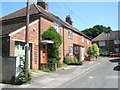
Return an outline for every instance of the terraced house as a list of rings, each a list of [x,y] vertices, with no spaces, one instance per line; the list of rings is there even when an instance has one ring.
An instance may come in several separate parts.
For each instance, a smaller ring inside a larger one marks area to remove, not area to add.
[[[80,31],[73,27],[73,23],[70,16],[69,15],[66,17],[66,21],[61,20],[59,17],[54,15],[48,11],[48,5],[45,1],[41,0],[38,0],[37,4],[31,4],[30,7],[30,21],[28,35],[29,33],[29,67],[32,69],[39,69],[40,65],[40,63],[47,63],[47,56],[46,45],[53,42],[46,40],[42,40],[42,38],[41,36],[43,32],[47,30],[50,26],[54,27],[57,31],[57,32],[61,34],[63,42],[61,46],[60,47],[60,52],[61,58],[60,62],[63,63],[64,56],[68,53],[72,58],[76,58],[76,60],[84,60],[84,56],[87,48],[91,43],[91,39],[87,36],[80,32]],[[21,9],[6,16],[2,17],[2,35],[1,35],[3,39],[2,47],[3,51],[2,49],[3,56],[20,56],[24,57],[25,55],[25,33],[26,25],[25,27],[26,21],[26,7]]]

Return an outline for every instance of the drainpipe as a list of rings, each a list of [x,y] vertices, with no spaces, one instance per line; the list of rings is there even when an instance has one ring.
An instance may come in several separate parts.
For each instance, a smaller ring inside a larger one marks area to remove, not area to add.
[[[64,25],[63,27],[63,58],[64,60],[65,53],[64,42]]]
[[[38,50],[39,54],[38,58],[39,62],[38,61],[39,64],[39,70],[40,68],[41,64],[40,66],[41,60],[41,15],[39,18],[39,22],[38,35],[38,40],[39,52]]]

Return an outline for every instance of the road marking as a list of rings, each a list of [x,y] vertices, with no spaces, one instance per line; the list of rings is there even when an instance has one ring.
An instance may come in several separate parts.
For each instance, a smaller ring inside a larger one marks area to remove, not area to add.
[[[91,79],[94,78],[90,76],[89,78]]]

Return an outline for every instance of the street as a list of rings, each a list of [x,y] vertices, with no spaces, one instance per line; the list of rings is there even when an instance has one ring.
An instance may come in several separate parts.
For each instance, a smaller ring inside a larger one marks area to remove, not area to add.
[[[33,79],[31,84],[26,84],[15,86],[11,86],[7,88],[12,88],[12,90],[14,90],[13,88],[45,88],[118,88],[118,71],[120,71],[120,68],[116,67],[118,66],[118,62],[120,62],[120,59],[116,58],[113,58],[103,57],[98,60],[94,61],[92,61],[85,63],[81,66],[76,67],[74,68],[62,70],[60,70],[56,72],[51,73],[40,76],[37,77]],[[8,90],[10,89],[6,89],[4,90]]]
[[[117,70],[118,68],[116,67],[120,61],[119,62],[117,58],[110,58],[110,60],[106,60],[99,65],[85,73],[86,74],[81,75],[78,77],[58,87],[61,88],[118,88],[118,72],[120,69],[118,70]]]

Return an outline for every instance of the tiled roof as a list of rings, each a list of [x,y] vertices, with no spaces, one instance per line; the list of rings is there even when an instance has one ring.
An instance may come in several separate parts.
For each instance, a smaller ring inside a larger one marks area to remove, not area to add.
[[[12,32],[13,32],[19,28],[23,26],[25,26],[26,9],[26,8],[27,7],[23,8],[17,11],[3,17],[2,18],[2,27],[3,25],[2,30],[2,34],[8,34]],[[87,38],[91,40],[90,38],[81,32],[80,31],[69,24],[63,21],[58,17],[49,12],[38,5],[36,4],[31,4],[30,7],[30,13],[31,17],[30,21],[31,20],[30,22],[33,22],[31,21],[37,19],[33,16],[35,15],[39,15],[37,16],[41,15],[53,21],[54,22],[56,22],[61,25],[72,30],[77,33],[82,35]],[[24,20],[23,18],[24,16]],[[16,22],[17,20],[17,24]]]
[[[108,34],[104,32],[102,33],[92,40],[93,41],[98,41],[111,40],[115,40],[119,39],[120,41],[120,30],[116,31],[110,31],[110,33]]]

